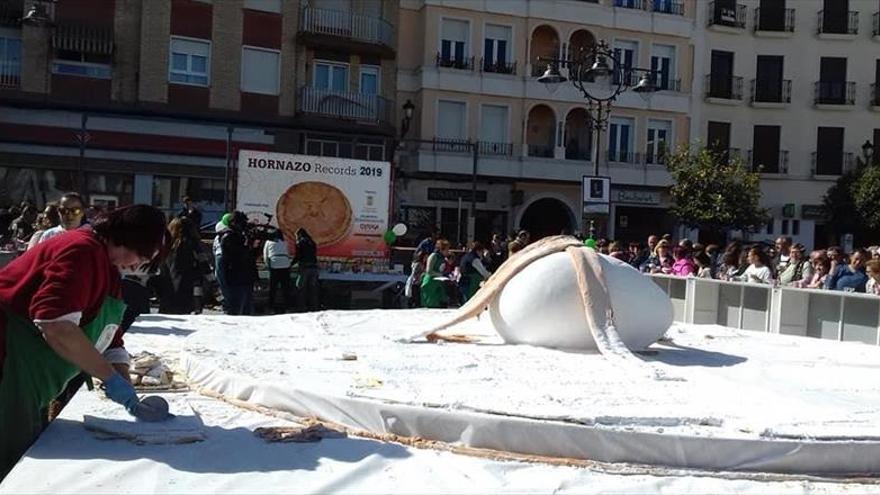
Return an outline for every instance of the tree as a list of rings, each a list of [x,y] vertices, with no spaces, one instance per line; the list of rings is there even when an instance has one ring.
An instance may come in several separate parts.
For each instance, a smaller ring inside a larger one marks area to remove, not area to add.
[[[852,234],[858,243],[863,243],[870,239],[876,238],[880,232],[880,211],[877,207],[880,196],[880,167],[878,163],[868,164],[867,158],[859,157],[855,168],[841,175],[833,186],[829,188],[823,199],[823,205],[829,220],[830,227],[836,238],[848,233]]]
[[[759,174],[749,170],[739,158],[728,159],[706,148],[695,150],[684,146],[666,157],[667,165],[674,182],[670,190],[673,204],[672,211],[682,223],[691,228],[698,228],[714,239],[723,239],[730,230],[752,231],[766,224],[769,218],[767,210],[759,206],[761,195]]]

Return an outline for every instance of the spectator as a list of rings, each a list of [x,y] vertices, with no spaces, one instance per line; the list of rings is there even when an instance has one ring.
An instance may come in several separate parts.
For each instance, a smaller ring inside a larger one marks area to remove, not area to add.
[[[835,269],[833,268],[825,282],[825,288],[835,290],[841,290],[849,292],[865,292],[865,286],[868,278],[865,272],[865,264],[868,259],[867,253],[862,249],[857,249],[850,257],[849,264],[839,263]]]
[[[670,253],[669,242],[664,239],[659,241],[652,256],[640,267],[640,271],[648,273],[660,273],[667,274],[671,273],[674,261]]]
[[[635,268],[638,269],[639,263],[639,259],[641,255],[642,251],[641,247],[639,243],[634,241],[629,243],[628,250],[628,263]]]
[[[501,234],[497,233],[493,233],[489,248],[489,255],[491,259],[491,270],[493,271],[497,270],[506,259],[508,250],[507,245]]]
[[[830,270],[829,274],[832,274],[837,271],[838,266],[846,263],[844,254],[842,248],[838,246],[833,246],[826,249],[826,254],[829,259],[830,263]]]
[[[630,259],[630,255],[629,251],[624,250],[623,243],[619,241],[612,241],[609,245],[608,250],[608,254],[612,257],[622,261],[629,264]]]
[[[694,246],[693,242],[689,239],[688,238],[684,238],[679,241],[678,245],[687,249],[689,253],[694,251],[693,250]]]
[[[694,261],[697,267],[696,276],[698,278],[713,279],[712,268],[712,264],[709,255],[704,252],[698,252],[694,257]]]
[[[674,261],[671,272],[674,276],[685,277],[690,276],[696,272],[696,267],[690,257],[690,251],[684,246],[680,245],[673,248],[673,255]]]
[[[710,261],[711,278],[716,278],[717,274],[716,272],[720,262],[721,256],[720,247],[716,244],[709,244],[705,250],[705,254],[707,254]]]
[[[183,206],[178,215],[179,218],[188,218],[192,226],[198,234],[200,230],[202,222],[202,213],[193,203],[192,199],[188,196],[182,197]]]
[[[773,260],[773,267],[775,272],[780,275],[780,282],[781,280],[781,275],[788,265],[790,261],[790,252],[792,245],[792,241],[791,237],[785,236],[779,236],[775,242],[775,246],[777,253]]]
[[[740,251],[736,249],[732,249],[725,252],[722,258],[722,261],[717,273],[719,279],[731,281],[736,280],[742,271],[740,261]]]
[[[222,260],[222,254],[221,241],[223,233],[229,230],[227,223],[232,214],[225,213],[222,218],[215,226],[215,237],[213,241],[212,248],[214,259],[215,278],[217,281],[222,300],[222,307],[225,314],[230,314],[229,305],[229,297]]]
[[[479,241],[474,241],[470,249],[461,259],[459,265],[460,278],[459,283],[460,290],[462,297],[462,302],[466,302],[476,293],[479,288],[481,283],[491,275],[483,263],[485,249]]]
[[[778,265],[784,267],[778,277],[780,285],[784,286],[797,285],[796,283],[802,280],[809,280],[812,276],[812,266],[808,259],[804,256],[804,247],[800,244],[796,244],[788,247],[788,260]]]
[[[868,280],[866,283],[866,293],[874,295],[880,295],[880,270],[880,260],[872,260],[866,262],[866,275],[868,276]]]
[[[803,279],[795,283],[795,286],[800,288],[823,289],[830,270],[830,261],[825,251],[821,250],[811,252],[810,261],[813,273],[809,279]]]
[[[9,228],[11,238],[20,243],[24,243],[28,241],[33,234],[35,229],[34,225],[37,219],[37,211],[35,207],[30,204],[25,204],[22,209],[20,216],[13,220]]]
[[[320,289],[319,270],[317,256],[317,245],[305,228],[299,228],[295,234],[296,240],[295,255],[292,262],[298,266],[297,295],[300,309],[307,311],[320,311]]]
[[[414,259],[418,258],[422,254],[428,256],[433,253],[435,248],[436,242],[440,235],[438,231],[434,229],[417,245],[416,250],[413,257]]]
[[[633,266],[638,268],[645,264],[648,260],[653,254],[659,241],[659,237],[653,234],[648,236],[647,241],[647,245],[644,250],[640,251],[639,255],[633,262]]]
[[[228,303],[228,315],[251,315],[253,311],[253,286],[258,277],[256,267],[255,259],[247,242],[245,231],[247,224],[247,218],[244,213],[237,211],[232,214],[228,224],[229,229],[222,234],[220,243],[222,256],[221,260],[224,279],[227,285]]]
[[[525,230],[520,230],[516,237],[513,241],[508,243],[508,258],[513,254],[523,249],[530,241],[530,233]]]
[[[750,249],[748,253],[748,257],[749,265],[743,274],[738,279],[738,280],[750,283],[771,284],[773,278],[770,266],[771,261],[766,252],[759,247],[755,246]]]
[[[413,259],[411,266],[411,273],[407,280],[405,290],[405,295],[409,299],[408,308],[419,308],[421,301],[421,284],[422,278],[425,272],[426,261],[428,257],[426,254],[420,251],[415,251],[418,257]]]
[[[49,203],[44,210],[38,217],[36,224],[36,230],[29,240],[27,249],[30,249],[39,243],[45,231],[57,226],[60,224],[60,220],[58,210],[58,206],[54,203]]]
[[[168,227],[171,237],[171,250],[164,264],[160,278],[163,290],[160,295],[160,313],[167,314],[190,314],[195,310],[194,297],[194,288],[201,275],[198,261],[199,241],[194,235],[192,225],[187,217],[178,217],[169,222]]]
[[[425,271],[422,277],[421,287],[421,306],[427,308],[445,308],[448,301],[448,296],[444,284],[444,278],[443,268],[446,257],[449,253],[450,249],[450,242],[444,239],[438,239],[435,246],[435,251],[427,258]]]
[[[82,226],[85,214],[84,203],[81,196],[74,192],[64,193],[60,200],[58,209],[60,221],[60,225],[46,230],[41,237],[39,242],[44,242],[67,231],[73,230]]]
[[[264,263],[269,271],[269,283],[268,306],[273,308],[275,314],[281,314],[286,312],[291,290],[290,268],[292,264],[288,246],[281,231],[274,231],[272,236],[264,243],[263,256]],[[276,304],[275,299],[276,294],[280,289],[280,302]]]

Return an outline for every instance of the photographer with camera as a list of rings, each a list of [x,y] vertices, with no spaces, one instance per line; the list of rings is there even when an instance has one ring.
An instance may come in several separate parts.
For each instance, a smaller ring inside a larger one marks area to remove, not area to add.
[[[253,298],[254,284],[258,278],[255,256],[248,239],[247,232],[249,226],[247,216],[239,211],[235,211],[230,218],[228,230],[222,234],[220,242],[221,252],[221,269],[225,278],[229,300],[226,314],[233,315],[253,315]]]

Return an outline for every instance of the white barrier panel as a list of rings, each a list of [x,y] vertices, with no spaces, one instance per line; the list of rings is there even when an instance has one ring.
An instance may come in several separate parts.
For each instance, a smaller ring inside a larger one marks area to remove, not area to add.
[[[649,275],[669,296],[675,310],[675,320],[685,323],[704,324],[715,324],[740,329],[880,345],[880,296],[840,291],[788,288],[775,288],[769,285],[695,278],[691,277],[686,278],[663,275]]]

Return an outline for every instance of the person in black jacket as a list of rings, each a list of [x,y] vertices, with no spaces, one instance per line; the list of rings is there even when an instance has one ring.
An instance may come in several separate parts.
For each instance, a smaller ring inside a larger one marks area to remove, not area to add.
[[[317,246],[308,233],[304,228],[300,228],[295,232],[296,242],[295,256],[292,262],[298,265],[298,271],[299,275],[297,283],[298,295],[298,305],[300,310],[309,311],[316,311],[320,310],[319,268],[317,262]]]
[[[160,299],[160,313],[167,314],[190,314],[195,310],[194,297],[194,288],[201,275],[198,259],[199,241],[195,234],[194,226],[188,217],[174,218],[168,226],[171,237],[171,250],[162,269],[163,290]]]
[[[228,314],[233,315],[249,315],[253,313],[253,294],[254,284],[257,279],[256,261],[253,251],[248,244],[245,232],[247,225],[247,218],[244,213],[237,211],[232,214],[229,224],[229,230],[223,233],[220,243],[222,254],[222,268],[226,280],[229,299]]]

